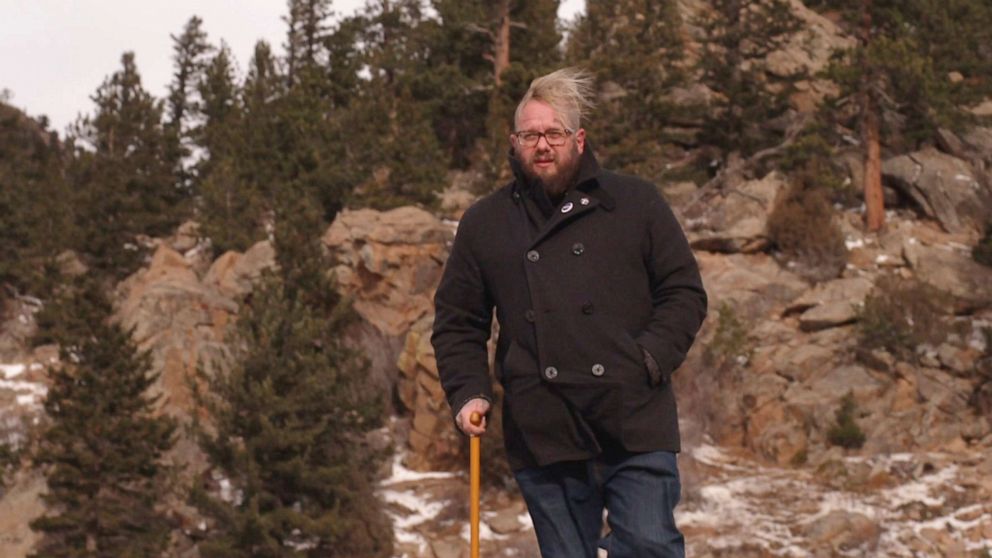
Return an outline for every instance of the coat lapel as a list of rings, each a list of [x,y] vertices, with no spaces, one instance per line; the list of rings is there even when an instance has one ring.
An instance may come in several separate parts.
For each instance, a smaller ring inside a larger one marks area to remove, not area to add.
[[[515,178],[513,193],[515,200],[521,203],[531,214],[531,221],[537,224],[538,233],[531,239],[530,248],[534,248],[550,235],[567,224],[601,206],[605,210],[612,211],[614,204],[612,197],[600,186],[598,179],[601,169],[589,143],[581,156],[576,185],[568,191],[561,202],[546,219],[539,219],[534,213],[539,211],[530,201],[521,199],[527,195],[526,190],[532,186],[528,183],[517,158],[511,149],[509,159]]]
[[[592,211],[600,205],[600,200],[582,191],[571,189],[564,197],[562,202],[551,216],[540,228],[538,233],[529,247],[532,249],[553,233],[567,224]]]

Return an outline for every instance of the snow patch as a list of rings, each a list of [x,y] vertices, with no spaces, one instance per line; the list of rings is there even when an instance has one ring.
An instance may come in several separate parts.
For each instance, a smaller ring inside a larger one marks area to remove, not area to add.
[[[879,526],[878,555],[908,557],[920,555],[909,543],[925,538],[924,531],[928,529],[943,532],[966,547],[968,551],[992,550],[992,541],[982,535],[981,528],[992,521],[992,507],[987,503],[966,503],[957,508],[948,505],[948,494],[966,494],[969,473],[956,464],[947,462],[938,455],[902,453],[844,458],[843,463],[869,465],[873,470],[906,471],[922,459],[935,463],[946,463],[931,474],[906,479],[896,486],[874,492],[851,491],[831,487],[819,482],[807,471],[767,466],[733,457],[721,449],[704,444],[691,452],[698,463],[714,468],[704,475],[706,484],[698,489],[698,498],[690,498],[676,510],[677,522],[690,529],[701,528],[706,534],[706,547],[711,550],[736,550],[744,543],[757,544],[771,556],[805,557],[813,555],[806,550],[811,542],[804,537],[810,526],[833,512],[856,513],[866,517]],[[927,509],[922,520],[912,512],[921,505]]]
[[[40,405],[40,400],[44,399],[48,391],[47,387],[39,383],[25,381],[4,379],[0,381],[0,389],[6,389],[17,393],[16,399],[18,404],[25,406],[31,406]]]
[[[380,483],[384,486],[391,486],[399,483],[424,480],[453,478],[458,475],[456,473],[446,472],[418,472],[407,468],[402,464],[403,454],[396,454],[393,459],[390,476]]]
[[[848,238],[845,241],[845,245],[848,250],[865,247],[864,239],[858,238],[854,239]]]

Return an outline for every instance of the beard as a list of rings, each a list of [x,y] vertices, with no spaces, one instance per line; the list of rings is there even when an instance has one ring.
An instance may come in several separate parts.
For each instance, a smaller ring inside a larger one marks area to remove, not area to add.
[[[553,168],[555,172],[551,173],[542,173],[536,170],[535,159],[546,159],[547,153],[539,155],[535,152],[531,154],[530,158],[521,165],[524,172],[532,184],[541,186],[550,198],[557,198],[569,189],[573,184],[577,174],[581,156],[576,146],[573,143],[565,154],[553,154],[554,160],[557,164]]]

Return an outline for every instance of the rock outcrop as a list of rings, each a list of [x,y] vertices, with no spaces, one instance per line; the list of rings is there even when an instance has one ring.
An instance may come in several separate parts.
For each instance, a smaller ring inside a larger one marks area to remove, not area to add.
[[[274,254],[268,242],[261,242],[245,253],[228,252],[216,260],[201,281],[186,258],[165,244],[159,246],[149,265],[121,283],[116,314],[123,326],[132,330],[132,336],[141,349],[151,351],[154,369],[161,373],[153,388],[154,394],[163,396],[163,410],[180,418],[188,418],[195,408],[190,387],[199,367],[223,366],[228,357],[226,343],[229,339],[229,329],[236,319],[241,297],[251,290],[251,281],[259,276],[264,268],[274,266]]]
[[[709,192],[705,196],[691,204],[682,211],[683,225],[691,245],[694,249],[715,252],[758,252],[769,245],[766,231],[768,216],[779,197],[787,188],[785,177],[779,173],[773,172],[758,180],[745,181],[739,185]]]
[[[461,455],[462,437],[455,429],[439,378],[433,348],[430,342],[432,316],[426,316],[416,323],[406,337],[406,341],[397,363],[403,377],[398,386],[398,397],[412,414],[408,445],[407,466],[415,470],[447,469],[454,464],[455,458]]]
[[[922,209],[926,216],[936,219],[946,231],[953,233],[972,231],[976,234],[983,230],[992,209],[992,192],[990,184],[984,183],[979,174],[970,164],[962,160],[929,147],[916,152],[891,158],[883,162],[883,176],[897,186]]]
[[[448,462],[457,451],[459,441],[452,428],[440,385],[429,339],[433,315],[433,294],[440,277],[453,235],[453,228],[425,211],[410,206],[383,212],[368,209],[341,212],[322,239],[336,262],[333,271],[339,289],[354,300],[353,306],[362,321],[350,335],[372,360],[370,378],[386,393],[397,393],[399,402],[412,417],[409,445],[412,451],[408,459],[409,465],[418,469],[428,469]]]
[[[433,292],[439,279],[448,244],[453,237],[453,230],[426,211],[411,206],[383,212],[367,209],[342,211],[324,235],[323,241],[335,260],[334,275],[341,291],[354,297],[354,308],[362,317],[384,333],[401,336],[418,320],[432,311]]]

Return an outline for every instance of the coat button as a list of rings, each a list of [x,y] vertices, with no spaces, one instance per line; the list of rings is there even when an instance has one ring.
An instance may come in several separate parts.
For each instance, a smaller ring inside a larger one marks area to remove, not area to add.
[[[527,259],[531,262],[537,262],[540,258],[540,253],[535,250],[529,250],[526,255]]]
[[[573,202],[566,202],[561,208],[561,212],[563,213],[567,213],[572,210],[573,206]]]
[[[581,310],[583,314],[589,315],[593,313],[593,308],[594,308],[592,303],[587,301],[582,304],[581,309]]]
[[[525,311],[524,316],[526,321],[532,323],[535,321],[535,312],[531,309],[529,309]]]
[[[601,364],[596,363],[592,366],[591,370],[593,375],[597,377],[602,377],[605,373],[605,367]]]
[[[573,254],[578,255],[576,256],[581,255],[584,251],[584,246],[582,243],[578,242],[574,244],[573,243],[572,250]]]
[[[558,374],[557,368],[553,366],[547,366],[544,371],[545,379],[552,380],[556,378]]]

